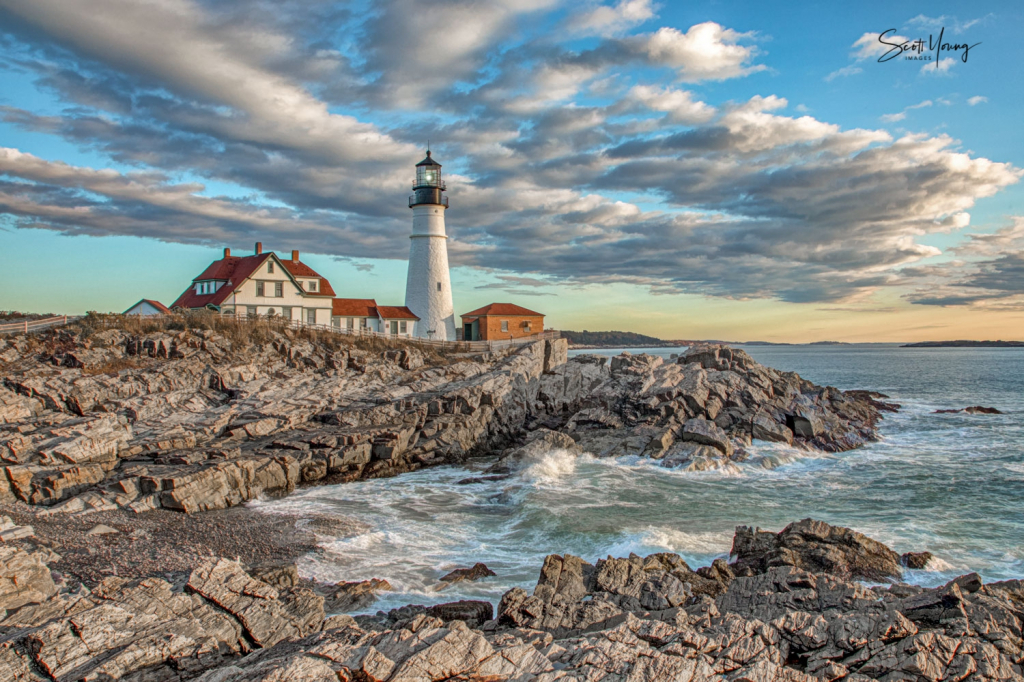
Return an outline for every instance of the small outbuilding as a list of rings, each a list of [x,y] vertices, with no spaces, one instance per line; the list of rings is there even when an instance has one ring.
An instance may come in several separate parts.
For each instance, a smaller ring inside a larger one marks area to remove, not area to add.
[[[168,308],[158,301],[147,299],[142,299],[124,312],[123,315],[152,316],[170,314],[171,312]]]
[[[493,303],[462,315],[463,340],[468,341],[489,340],[494,341],[526,337],[541,333],[544,328],[544,315],[517,305],[508,303]]]

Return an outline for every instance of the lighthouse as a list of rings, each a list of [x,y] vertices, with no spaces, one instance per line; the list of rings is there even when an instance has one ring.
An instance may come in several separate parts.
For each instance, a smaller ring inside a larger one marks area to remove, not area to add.
[[[407,280],[405,304],[419,319],[415,326],[415,335],[423,338],[454,341],[456,332],[447,251],[447,238],[445,226],[445,212],[448,207],[448,198],[443,194],[447,187],[441,177],[441,164],[434,161],[428,148],[425,159],[416,165],[416,176],[413,185],[414,194],[409,197],[409,205],[413,212],[413,222]]]

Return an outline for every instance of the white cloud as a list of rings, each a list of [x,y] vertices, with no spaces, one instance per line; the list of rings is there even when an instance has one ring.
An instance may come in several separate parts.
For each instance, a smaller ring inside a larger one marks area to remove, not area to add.
[[[992,15],[973,19],[962,22],[955,17],[944,15],[937,17],[930,17],[920,14],[908,20],[908,24],[920,27],[925,30],[933,31],[937,32],[944,27],[954,33],[958,34],[967,30]]]
[[[668,113],[672,120],[683,124],[704,123],[713,118],[716,112],[715,108],[701,101],[693,99],[693,93],[685,90],[639,85],[631,89],[628,95],[652,110]]]
[[[849,65],[832,72],[825,77],[825,82],[830,82],[836,78],[841,77],[846,77],[862,73],[863,69],[855,65]]]
[[[925,100],[917,104],[905,107],[901,112],[882,115],[880,119],[886,122],[895,122],[904,120],[908,112],[912,110],[934,106],[932,100]],[[949,104],[949,101],[938,100],[944,104]]]
[[[663,27],[645,40],[643,48],[651,61],[678,69],[681,80],[692,82],[706,80],[720,80],[742,76],[766,69],[764,65],[748,66],[749,61],[756,55],[756,49],[751,46],[740,45],[738,41],[751,38],[750,34],[741,33],[725,28],[714,22],[706,22],[692,26],[686,33],[670,27]]]
[[[903,44],[911,40],[893,33],[889,33],[884,38],[890,45],[883,44],[879,39],[881,33],[875,32],[866,32],[856,41],[852,45],[853,51],[850,56],[858,60],[876,59],[889,51],[893,49],[892,44]]]
[[[607,36],[620,34],[635,26],[640,24],[655,16],[655,7],[650,0],[621,0],[614,6],[602,5],[592,9],[584,10],[571,17],[569,21],[569,29],[575,32],[586,35],[600,35]]]
[[[977,104],[989,102],[987,97],[978,95],[979,96],[974,96],[970,97],[967,101],[968,105],[973,106],[977,105]]]
[[[936,62],[931,62],[926,64],[921,67],[921,72],[923,75],[942,76],[952,75],[950,71],[952,66],[956,63],[954,58],[943,58]]]

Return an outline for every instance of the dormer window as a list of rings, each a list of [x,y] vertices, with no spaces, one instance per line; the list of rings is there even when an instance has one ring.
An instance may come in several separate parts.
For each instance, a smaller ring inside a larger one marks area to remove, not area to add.
[[[308,291],[313,292],[318,291],[318,280],[312,280],[307,283],[307,287]]]

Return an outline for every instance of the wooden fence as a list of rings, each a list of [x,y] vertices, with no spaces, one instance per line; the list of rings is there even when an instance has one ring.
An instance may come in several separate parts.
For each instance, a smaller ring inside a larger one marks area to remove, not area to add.
[[[63,326],[78,319],[81,316],[55,316],[53,317],[35,320],[27,320],[19,322],[0,324],[0,334],[6,334],[31,333],[58,326]]]
[[[532,343],[543,340],[560,338],[560,331],[550,330],[524,337],[504,340],[482,341],[446,341],[399,335],[365,329],[351,329],[330,325],[310,324],[295,320],[287,321],[279,319],[267,318],[280,324],[282,328],[309,329],[364,338],[377,338],[389,341],[398,341],[459,352],[480,352],[498,350]],[[4,324],[0,324],[0,334],[9,333],[30,333],[58,326],[62,326],[79,319],[82,316],[56,316],[51,318]],[[236,318],[241,321],[248,319],[242,315]],[[152,318],[163,318],[169,316],[161,315]]]

